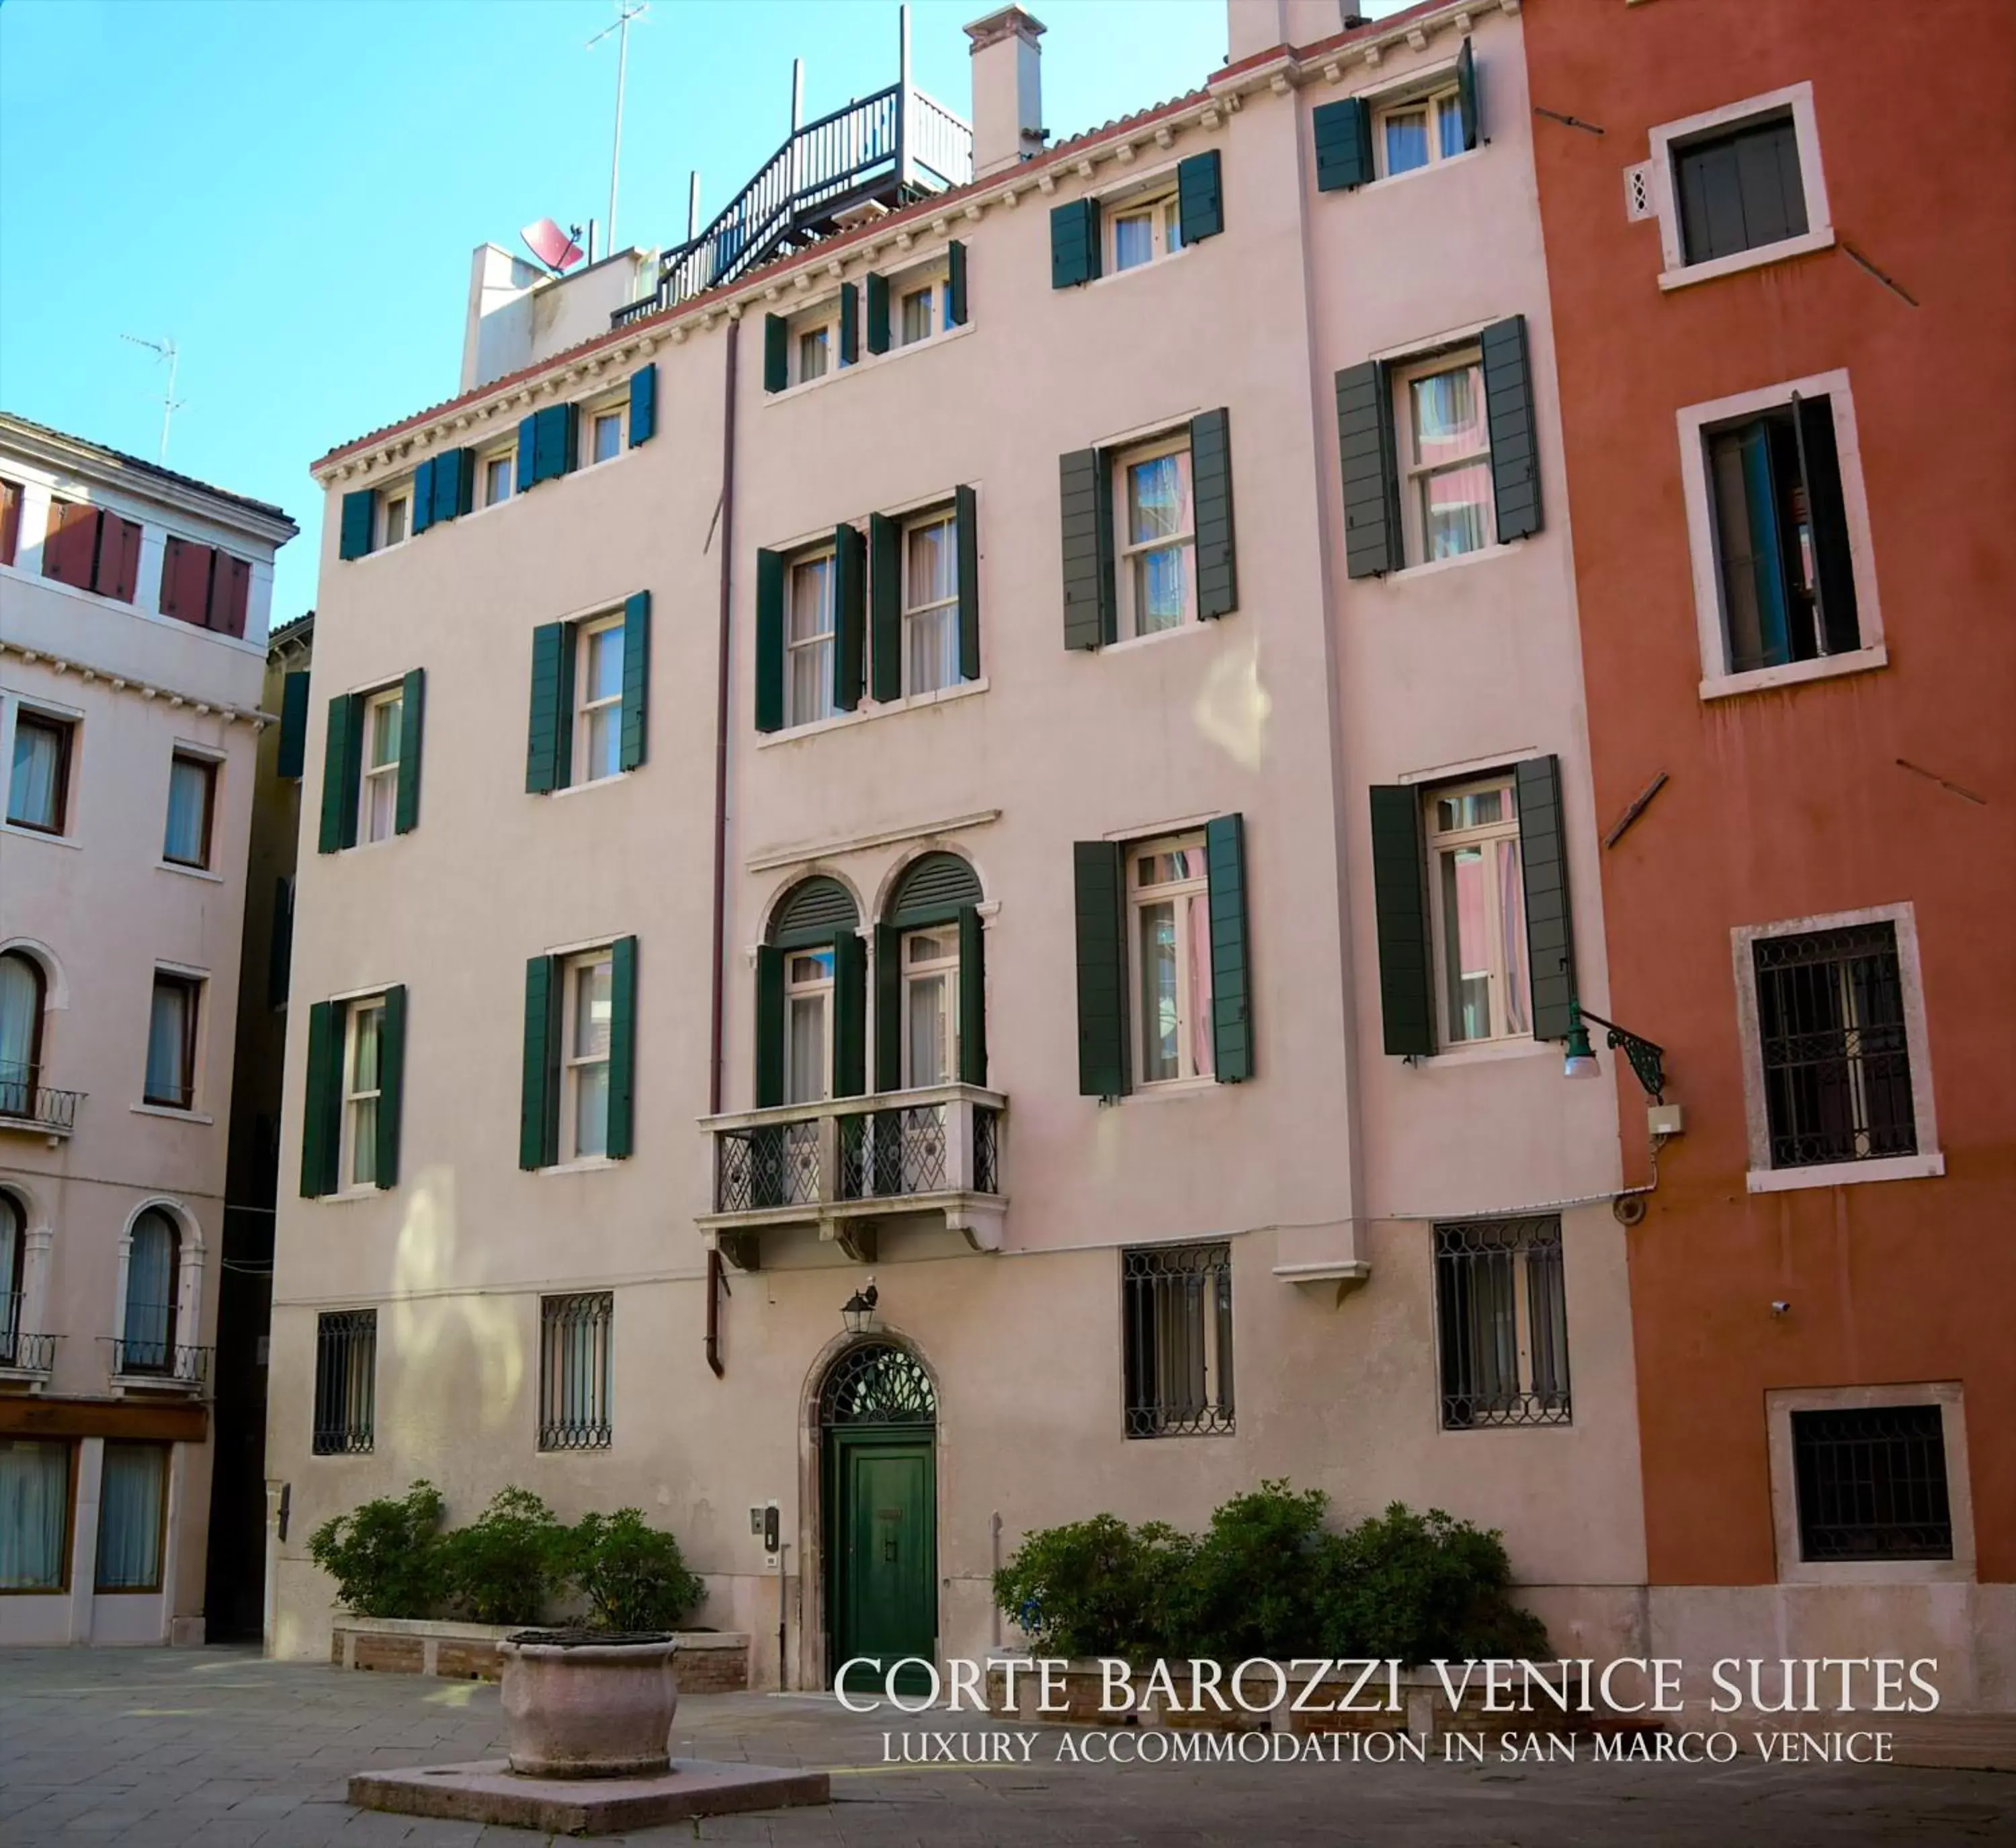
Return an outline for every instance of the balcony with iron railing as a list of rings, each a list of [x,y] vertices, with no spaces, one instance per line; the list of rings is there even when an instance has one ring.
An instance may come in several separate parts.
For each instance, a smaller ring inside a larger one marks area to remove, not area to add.
[[[207,1387],[213,1350],[211,1347],[179,1345],[169,1339],[147,1337],[100,1337],[102,1344],[109,1348],[112,1381],[115,1386],[175,1391],[200,1396]]]
[[[872,1260],[879,1228],[898,1223],[958,1231],[976,1252],[999,1250],[1006,1201],[1003,1187],[1006,1097],[971,1085],[953,1084],[720,1115],[702,1121],[714,1147],[714,1210],[698,1219],[705,1240],[741,1269],[757,1268],[762,1234],[812,1227],[852,1258]]]
[[[73,1133],[77,1104],[85,1093],[52,1087],[42,1082],[39,1065],[0,1061],[0,1129],[42,1136],[52,1144]]]
[[[0,1381],[36,1385],[45,1379],[52,1368],[56,1344],[62,1337],[30,1331],[23,1327],[27,1298],[20,1292],[0,1293]]]

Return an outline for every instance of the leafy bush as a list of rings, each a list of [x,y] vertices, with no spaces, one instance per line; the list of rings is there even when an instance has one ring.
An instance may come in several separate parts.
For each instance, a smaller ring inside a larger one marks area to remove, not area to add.
[[[1108,1513],[1087,1520],[1031,1533],[993,1579],[995,1601],[1049,1652],[1068,1656],[1152,1656],[1161,1650],[1172,1586],[1180,1580],[1183,1560],[1192,1543],[1161,1522],[1133,1529]]]
[[[672,1629],[701,1600],[705,1587],[686,1565],[677,1539],[670,1533],[650,1528],[637,1508],[625,1508],[610,1516],[591,1511],[570,1531],[567,1544],[566,1575],[588,1599],[596,1627],[621,1632]]]
[[[335,1580],[339,1601],[358,1615],[377,1617],[423,1617],[438,1602],[443,1590],[442,1544],[439,1531],[445,1505],[438,1491],[424,1479],[414,1482],[404,1497],[378,1497],[322,1523],[309,1537],[308,1551],[315,1563]]]
[[[1323,1576],[1317,1563],[1325,1543],[1336,1540],[1322,1528],[1327,1498],[1322,1490],[1292,1491],[1285,1480],[1263,1481],[1258,1490],[1232,1498],[1214,1511],[1207,1532],[1190,1547],[1183,1570],[1169,1592],[1166,1629],[1179,1654],[1235,1661],[1258,1657],[1289,1658],[1302,1652],[1317,1631],[1314,1595]]]
[[[500,1625],[537,1624],[565,1573],[567,1531],[540,1497],[513,1485],[500,1490],[475,1522],[448,1533],[441,1544],[445,1588],[451,1599],[475,1622]]]

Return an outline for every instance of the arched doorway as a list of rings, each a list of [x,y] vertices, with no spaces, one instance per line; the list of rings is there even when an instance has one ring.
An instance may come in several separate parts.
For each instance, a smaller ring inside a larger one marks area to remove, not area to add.
[[[885,1339],[849,1347],[832,1362],[822,1385],[818,1404],[822,1476],[822,1560],[825,1580],[830,1673],[859,1659],[847,1679],[849,1688],[881,1688],[888,1665],[905,1657],[935,1660],[938,1628],[935,1463],[935,1392],[929,1375],[914,1353]],[[902,1692],[925,1692],[929,1684],[920,1667],[903,1670],[896,1684]]]

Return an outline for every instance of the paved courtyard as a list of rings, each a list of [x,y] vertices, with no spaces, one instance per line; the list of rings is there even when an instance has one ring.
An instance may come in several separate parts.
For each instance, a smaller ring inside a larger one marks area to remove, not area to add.
[[[881,1719],[851,1717],[819,1695],[694,1697],[682,1703],[675,1738],[679,1755],[832,1768],[832,1807],[643,1831],[629,1839],[869,1848],[1033,1843],[1193,1845],[1402,1843],[1427,1848],[1505,1845],[1836,1848],[1876,1843],[2005,1843],[2016,1839],[2016,1777],[1993,1773],[1835,1766],[1557,1764],[1536,1767],[1305,1763],[1121,1766],[1057,1762],[1063,1731],[1043,1728],[1027,1763],[885,1764]],[[344,1801],[347,1776],[360,1769],[465,1760],[501,1752],[501,1721],[495,1688],[265,1662],[251,1651],[0,1652],[0,1842],[8,1848],[101,1843],[221,1848],[527,1844],[539,1839],[523,1832],[358,1812]],[[915,1730],[972,1731],[971,1723],[939,1716],[907,1723]]]

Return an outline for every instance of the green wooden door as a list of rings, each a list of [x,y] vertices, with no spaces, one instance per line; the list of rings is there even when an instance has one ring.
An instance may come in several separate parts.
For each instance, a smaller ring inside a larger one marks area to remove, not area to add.
[[[848,1676],[849,1688],[881,1688],[887,1665],[903,1656],[934,1660],[937,1639],[934,1457],[931,1441],[837,1432],[829,1437],[837,1447],[837,1507],[831,1531],[836,1547],[834,1636],[840,1663],[869,1657],[880,1665],[873,1670],[858,1666]],[[929,1684],[920,1668],[913,1666],[898,1677],[899,1692],[926,1691]]]

